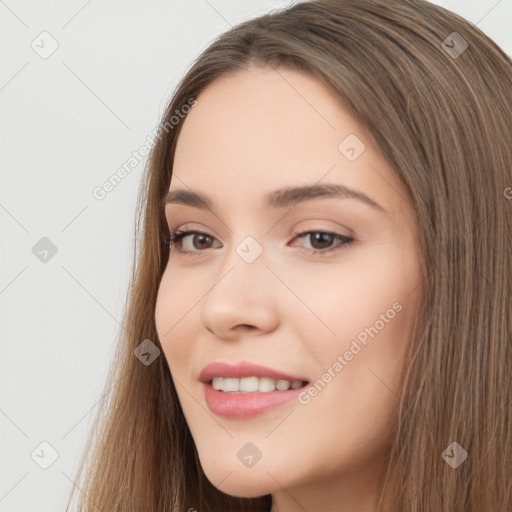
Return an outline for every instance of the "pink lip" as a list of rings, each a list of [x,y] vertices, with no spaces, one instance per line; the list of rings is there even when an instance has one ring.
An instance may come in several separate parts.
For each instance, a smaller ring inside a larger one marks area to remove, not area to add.
[[[222,362],[216,362],[207,365],[201,372],[199,378],[200,381],[206,383],[210,381],[215,377],[224,377],[239,378],[256,376],[259,377],[268,377],[277,380],[287,380],[291,382],[298,381],[307,381],[306,378],[294,376],[262,366],[246,362],[242,362],[234,365]]]
[[[261,414],[269,409],[285,403],[295,398],[304,388],[290,389],[286,391],[258,392],[242,394],[222,392],[214,389],[211,384],[211,379],[215,377],[226,377],[239,378],[255,376],[272,378],[276,380],[286,380],[291,382],[308,380],[304,378],[293,376],[261,366],[245,362],[235,365],[219,362],[207,365],[201,372],[199,379],[203,383],[205,400],[208,407],[214,414],[228,418],[247,418]]]

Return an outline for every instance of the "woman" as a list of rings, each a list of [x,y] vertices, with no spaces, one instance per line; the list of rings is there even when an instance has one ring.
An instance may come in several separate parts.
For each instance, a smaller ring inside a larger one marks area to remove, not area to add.
[[[96,444],[80,470],[87,468],[78,510],[211,511],[464,511],[511,510],[511,406],[512,203],[507,192],[512,184],[512,68],[510,58],[476,27],[452,13],[422,0],[319,0],[300,3],[244,23],[219,37],[194,63],[171,99],[150,159],[140,201],[142,233],[125,320],[130,336],[122,341],[112,376],[110,400],[105,402],[89,442]]]

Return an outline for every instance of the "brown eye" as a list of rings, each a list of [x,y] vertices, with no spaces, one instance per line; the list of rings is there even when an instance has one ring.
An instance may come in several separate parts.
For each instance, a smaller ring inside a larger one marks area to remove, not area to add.
[[[213,240],[214,239],[210,236],[202,233],[197,233],[192,235],[192,244],[194,249],[198,249],[199,250],[207,248],[209,248]]]
[[[309,239],[310,248],[306,246],[304,249],[309,252],[322,255],[334,251],[342,249],[350,245],[355,239],[337,233],[321,231],[305,231],[296,233],[296,239]]]
[[[167,240],[168,245],[176,247],[178,252],[187,255],[192,255],[199,254],[205,250],[212,247],[212,243],[215,239],[212,236],[202,232],[196,231],[179,231],[179,230],[170,234]]]
[[[335,237],[333,233],[321,232],[315,233],[310,233],[310,242],[312,247],[319,250],[328,248],[332,244]]]

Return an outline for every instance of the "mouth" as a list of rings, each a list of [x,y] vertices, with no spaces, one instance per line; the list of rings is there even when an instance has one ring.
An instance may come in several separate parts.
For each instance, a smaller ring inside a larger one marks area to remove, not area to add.
[[[280,371],[245,362],[233,365],[221,362],[207,365],[201,373],[199,380],[203,383],[205,400],[210,411],[219,416],[230,418],[247,418],[261,414],[270,409],[282,405],[296,397],[310,382],[305,378],[288,374]]]
[[[242,378],[226,377],[215,377],[208,382],[215,390],[227,393],[245,394],[250,393],[266,393],[276,391],[282,392],[291,389],[298,389],[307,385],[308,381],[298,380],[291,381],[283,379],[278,380],[268,377],[251,376]]]

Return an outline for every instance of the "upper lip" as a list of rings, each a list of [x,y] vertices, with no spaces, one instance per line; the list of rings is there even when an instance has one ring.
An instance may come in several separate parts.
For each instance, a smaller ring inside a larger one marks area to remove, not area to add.
[[[214,362],[207,365],[201,372],[199,376],[199,380],[204,383],[208,383],[215,377],[241,378],[248,377],[268,377],[277,380],[286,380],[291,382],[300,381],[308,381],[304,378],[295,376],[276,370],[247,362],[242,362],[232,365],[225,362]]]

